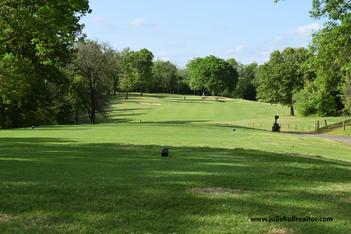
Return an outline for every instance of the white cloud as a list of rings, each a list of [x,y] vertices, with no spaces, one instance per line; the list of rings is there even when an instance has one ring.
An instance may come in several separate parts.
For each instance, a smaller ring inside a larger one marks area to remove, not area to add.
[[[290,31],[289,34],[292,35],[301,37],[305,37],[310,36],[315,32],[321,29],[323,27],[319,24],[317,23],[313,23],[308,25],[298,27]]]
[[[137,18],[133,20],[129,23],[129,26],[136,28],[138,28],[142,27],[146,25],[146,19],[144,18],[138,17],[140,18]]]
[[[158,51],[160,52],[156,53],[157,60],[159,60],[165,62],[171,61],[170,57],[168,52],[164,51]]]
[[[159,60],[165,62],[169,62],[170,60],[170,58],[166,56],[161,56],[163,57],[159,57]]]
[[[313,33],[317,32],[317,31],[322,29],[321,25],[317,23],[311,23],[311,24],[300,26],[281,34],[276,36],[270,41],[266,43],[267,45],[256,51],[258,51],[255,57],[257,58],[257,63],[263,63],[269,60],[271,53],[276,50],[280,50],[281,51],[288,47],[294,47],[292,48],[302,47],[306,47],[310,43]]]

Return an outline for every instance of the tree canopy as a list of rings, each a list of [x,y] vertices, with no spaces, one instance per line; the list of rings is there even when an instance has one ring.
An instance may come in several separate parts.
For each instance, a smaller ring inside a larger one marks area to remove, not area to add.
[[[235,88],[237,81],[238,77],[238,73],[233,66],[226,61],[222,59],[218,58],[214,56],[209,56],[204,58],[197,58],[189,62],[187,66],[190,78],[189,84],[192,89],[198,91],[216,95],[230,96]]]
[[[270,60],[259,68],[258,75],[259,84],[257,89],[258,93],[258,98],[263,101],[274,103],[278,103],[292,107],[291,108],[291,115],[294,115],[293,98],[294,93],[302,89],[304,85],[304,74],[301,66],[307,61],[309,55],[307,50],[303,48],[294,49],[292,48],[288,48],[281,52],[277,50],[271,54]]]
[[[177,67],[169,61],[164,61],[158,60],[154,62],[153,69],[153,87],[155,91],[160,93],[161,91],[166,92],[172,93],[176,93],[178,89],[179,76]]]
[[[0,90],[0,126],[7,127],[16,127],[30,124],[32,122],[54,122],[59,121],[60,112],[64,111],[67,80],[62,73],[62,67],[69,63],[74,52],[74,46],[78,39],[83,36],[81,32],[83,26],[80,22],[80,18],[90,12],[88,0],[48,1],[35,0],[31,1],[15,0],[3,0],[0,4],[0,79],[1,83]]]

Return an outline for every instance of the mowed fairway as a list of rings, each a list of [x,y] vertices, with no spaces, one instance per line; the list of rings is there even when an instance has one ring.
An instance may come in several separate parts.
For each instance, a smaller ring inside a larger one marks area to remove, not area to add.
[[[107,113],[108,119],[101,118],[98,125],[62,126],[40,127],[36,129],[0,130],[0,233],[97,233],[303,233],[351,233],[351,146],[326,139],[302,135],[270,133],[269,129],[276,114],[281,115],[281,121],[293,126],[298,124],[306,131],[318,118],[293,118],[288,116],[289,108],[239,100],[209,98],[202,101],[201,97],[169,95],[147,95],[143,97],[133,95],[128,101],[116,97]],[[334,222],[303,222],[259,223],[251,222],[249,218],[274,216],[321,217],[333,217]],[[170,147],[170,158],[161,158],[159,154],[161,146]],[[345,118],[319,118],[331,123],[340,121]]]

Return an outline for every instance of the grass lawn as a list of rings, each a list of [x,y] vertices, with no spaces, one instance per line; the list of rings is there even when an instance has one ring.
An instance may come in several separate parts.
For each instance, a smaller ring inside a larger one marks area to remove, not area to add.
[[[349,124],[347,127],[346,125],[345,131],[343,128],[339,128],[334,130],[328,133],[330,134],[342,136],[346,136],[351,137],[351,127]]]
[[[129,100],[115,99],[108,113],[109,120],[101,119],[98,126],[51,126],[34,129],[0,130],[0,233],[68,233],[85,232],[144,233],[345,233],[351,233],[351,146],[324,139],[290,134],[275,134],[267,131],[275,114],[281,115],[281,122],[295,122],[304,127],[318,118],[288,118],[288,108],[238,100],[211,99],[203,100],[197,97],[187,97],[167,95],[154,95],[143,97],[132,96]],[[333,217],[334,222],[301,222],[259,223],[251,222],[249,218],[270,216]],[[159,155],[159,149],[165,145],[170,146],[171,157],[162,159]],[[327,118],[329,122],[336,122],[343,118]],[[258,126],[247,126],[254,121]]]
[[[348,119],[347,117],[311,117],[305,118],[289,116],[290,112],[290,108],[285,107],[278,105],[254,102],[237,99],[231,99],[206,97],[206,99],[196,96],[187,96],[184,101],[184,96],[172,95],[173,96],[159,94],[161,95],[150,95],[141,99],[137,95],[127,101],[122,99],[116,102],[112,105],[109,117],[111,122],[118,120],[121,122],[138,122],[141,120],[145,122],[158,123],[192,123],[221,124],[234,125],[256,129],[271,130],[275,114],[280,116],[279,122],[281,123],[283,131],[297,131],[301,132],[314,130],[316,121],[320,121],[320,127],[324,126],[326,120],[328,125]]]

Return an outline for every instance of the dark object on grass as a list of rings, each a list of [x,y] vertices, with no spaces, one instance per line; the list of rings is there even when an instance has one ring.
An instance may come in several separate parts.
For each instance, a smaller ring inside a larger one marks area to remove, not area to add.
[[[275,117],[275,121],[272,127],[272,132],[280,132],[281,127],[278,123],[277,120],[278,122],[279,116],[276,115]]]
[[[233,129],[233,132],[237,131],[235,130],[237,129]]]
[[[169,152],[168,148],[164,147],[163,147],[160,152],[162,157],[168,157],[169,153]]]

